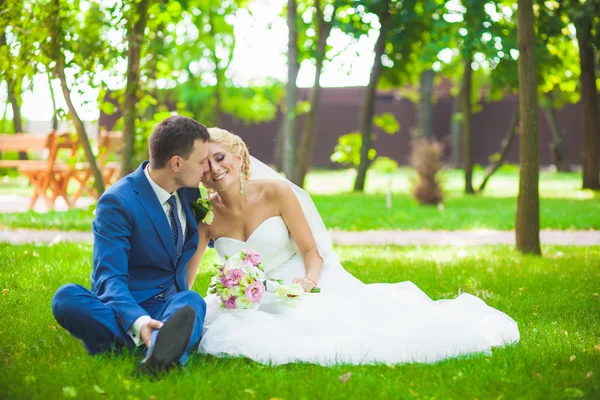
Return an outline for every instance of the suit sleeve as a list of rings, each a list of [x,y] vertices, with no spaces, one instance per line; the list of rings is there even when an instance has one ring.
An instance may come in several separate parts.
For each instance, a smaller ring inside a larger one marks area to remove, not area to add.
[[[117,320],[126,332],[138,318],[148,314],[145,310],[137,304],[128,287],[129,272],[128,267],[128,261],[131,248],[132,218],[125,203],[117,193],[112,192],[103,194],[97,205],[95,218],[92,227],[94,237],[92,287],[96,295],[115,312]]]

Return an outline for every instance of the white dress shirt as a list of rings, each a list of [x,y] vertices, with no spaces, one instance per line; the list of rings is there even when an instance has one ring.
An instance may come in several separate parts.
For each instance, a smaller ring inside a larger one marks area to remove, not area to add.
[[[153,181],[148,171],[149,163],[144,170],[144,173],[157,197],[165,213],[169,225],[171,225],[170,214],[171,208],[167,201],[173,195],[175,195],[177,207],[178,215],[184,236],[185,237],[187,222],[186,216],[183,210],[177,191],[172,194],[168,192]],[[144,315],[137,319],[127,333],[132,339],[137,346],[144,344],[140,336],[140,332],[141,326],[151,318],[149,315]]]

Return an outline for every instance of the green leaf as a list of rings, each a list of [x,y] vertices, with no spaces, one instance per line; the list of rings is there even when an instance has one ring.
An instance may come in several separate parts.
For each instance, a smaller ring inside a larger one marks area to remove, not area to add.
[[[565,395],[570,398],[581,398],[585,396],[585,394],[581,389],[577,388],[566,388],[564,391]]]
[[[102,112],[107,115],[111,115],[114,114],[115,110],[115,105],[112,103],[108,102],[104,102],[102,105]]]
[[[400,124],[392,113],[386,112],[381,114],[374,117],[372,122],[378,127],[388,134],[394,134],[398,132],[400,128]]]
[[[97,385],[94,385],[93,387],[94,391],[100,394],[106,394],[106,391],[105,391]]]
[[[342,164],[347,164],[357,166],[360,164],[360,151],[362,144],[362,135],[356,131],[339,137],[333,153],[330,157],[331,161]]]
[[[378,156],[369,169],[379,171],[387,173],[391,173],[399,169],[399,165],[396,161],[388,157]]]
[[[68,387],[63,387],[62,392],[63,390],[63,396],[66,398],[76,398],[77,396],[77,392],[75,388],[71,386],[66,386]]]

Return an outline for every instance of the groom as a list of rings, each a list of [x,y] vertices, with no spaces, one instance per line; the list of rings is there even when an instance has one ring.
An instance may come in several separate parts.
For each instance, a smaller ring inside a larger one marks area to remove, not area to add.
[[[93,269],[91,276],[91,291],[79,285],[67,284],[58,289],[52,301],[52,311],[58,322],[75,337],[81,340],[90,355],[127,348],[131,350],[143,345],[147,348],[146,357],[136,369],[136,374],[153,375],[167,371],[175,365],[184,363],[190,351],[194,349],[201,337],[206,309],[205,303],[201,296],[189,290],[186,283],[187,265],[197,248],[199,235],[191,205],[200,195],[198,188],[201,177],[208,167],[207,159],[209,134],[205,126],[188,117],[172,116],[157,125],[149,138],[149,162],[143,162],[137,170],[114,184],[99,199],[92,227],[94,236]]]

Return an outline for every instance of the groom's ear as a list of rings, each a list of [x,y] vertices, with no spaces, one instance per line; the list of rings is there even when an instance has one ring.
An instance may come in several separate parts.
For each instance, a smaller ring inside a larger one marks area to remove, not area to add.
[[[176,155],[172,157],[171,158],[169,162],[171,168],[174,172],[178,172],[180,170],[181,166],[181,157],[180,157]]]

